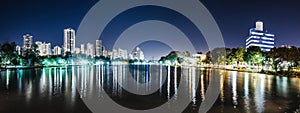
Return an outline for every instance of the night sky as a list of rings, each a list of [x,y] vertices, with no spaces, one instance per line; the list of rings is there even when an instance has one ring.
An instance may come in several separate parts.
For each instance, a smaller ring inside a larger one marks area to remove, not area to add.
[[[297,0],[200,0],[208,9],[215,19],[220,28],[224,38],[226,46],[232,48],[232,47],[245,46],[245,40],[248,35],[249,28],[254,27],[256,21],[260,20],[264,22],[264,28],[276,35],[275,40],[276,46],[285,45],[289,45],[300,46],[300,21],[300,2]],[[98,2],[98,0],[0,0],[0,12],[1,16],[0,21],[0,42],[8,41],[10,42],[15,41],[17,44],[22,45],[22,36],[28,33],[34,36],[34,41],[40,41],[51,42],[52,46],[53,47],[57,45],[61,46],[63,43],[63,29],[68,28],[72,28],[77,29],[81,21],[85,15],[94,4]],[[146,42],[139,46],[144,50],[147,59],[153,56],[156,58],[161,55],[167,54],[170,50],[167,45],[157,42]],[[201,51],[205,52],[208,51],[207,47],[204,43],[199,45],[195,45],[197,51]],[[112,46],[112,42],[107,39],[102,39],[105,46],[110,50]],[[160,49],[152,49],[153,45]]]

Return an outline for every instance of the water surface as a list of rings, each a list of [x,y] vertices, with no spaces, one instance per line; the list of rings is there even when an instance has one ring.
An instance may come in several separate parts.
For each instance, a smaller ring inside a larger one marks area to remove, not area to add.
[[[5,70],[1,71],[0,80],[0,112],[51,112],[72,113],[76,112],[80,113],[91,112],[84,103],[81,98],[88,98],[90,94],[98,93],[97,98],[100,100],[104,98],[103,93],[107,94],[117,103],[123,106],[131,109],[142,110],[152,109],[167,103],[171,98],[177,100],[180,92],[186,94],[187,98],[191,99],[189,104],[183,112],[194,113],[198,112],[199,107],[206,97],[206,90],[213,77],[212,73],[218,73],[220,89],[219,87],[220,94],[217,100],[209,112],[243,112],[247,113],[276,112],[292,112],[299,108],[300,102],[300,79],[253,73],[231,71],[210,69],[190,67],[177,68],[155,65],[136,65],[132,66],[126,65],[99,65],[97,66],[81,66],[67,67],[26,69],[18,70]],[[136,95],[126,90],[121,86],[128,86],[142,90],[128,82],[130,77],[138,82],[146,85],[145,91],[149,90],[154,86],[151,84],[158,84],[163,86],[150,95]],[[178,90],[180,84],[185,89]]]

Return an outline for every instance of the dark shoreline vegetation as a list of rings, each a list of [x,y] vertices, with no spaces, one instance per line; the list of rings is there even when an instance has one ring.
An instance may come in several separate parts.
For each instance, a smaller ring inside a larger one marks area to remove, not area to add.
[[[228,67],[222,67],[225,69],[231,70],[251,72],[282,76],[299,77],[300,75],[300,48],[292,46],[284,46],[272,49],[271,51],[267,52],[262,51],[260,47],[252,46],[246,50],[242,47],[234,48],[216,48],[206,53],[206,58],[204,59],[199,58],[198,60],[191,61],[191,54],[187,51],[182,53],[177,51],[172,51],[167,56],[163,56],[157,63],[162,65],[181,66],[186,66],[207,67],[218,68],[220,65]],[[20,55],[16,51],[16,43],[14,42],[10,43],[6,42],[0,45],[0,69],[12,69],[35,68],[52,67],[56,67],[74,65],[88,65],[111,64],[114,62],[121,62],[121,64],[136,64],[151,63],[154,61],[143,61],[122,59],[118,59],[112,60],[108,57],[101,56],[99,57],[95,57],[87,56],[83,54],[72,54],[68,52],[64,55],[48,56],[39,56],[38,46],[34,44],[31,48],[24,50]],[[198,52],[197,54],[202,54],[202,52]]]

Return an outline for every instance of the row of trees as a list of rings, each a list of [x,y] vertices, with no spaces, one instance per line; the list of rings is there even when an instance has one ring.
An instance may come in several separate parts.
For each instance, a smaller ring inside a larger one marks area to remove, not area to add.
[[[215,48],[214,50],[207,52],[207,59],[202,62],[209,63],[225,65],[231,65],[233,64],[242,65],[246,63],[249,65],[254,66],[261,66],[270,65],[273,69],[275,72],[280,71],[282,70],[282,66],[279,66],[285,62],[287,62],[288,66],[288,71],[293,68],[298,66],[300,59],[300,48],[294,47],[295,46],[284,47],[280,47],[271,49],[271,51],[267,52],[263,52],[260,47],[252,46],[246,50],[242,47],[235,48],[229,49],[231,48]]]
[[[25,49],[23,57],[22,55],[18,55],[16,51],[16,43],[14,42],[11,43],[7,42],[2,43],[4,44],[0,44],[0,63],[3,65],[24,65],[28,66],[33,65],[37,62],[38,62],[38,56],[39,52],[37,48],[37,45],[32,45],[34,46],[29,49]]]

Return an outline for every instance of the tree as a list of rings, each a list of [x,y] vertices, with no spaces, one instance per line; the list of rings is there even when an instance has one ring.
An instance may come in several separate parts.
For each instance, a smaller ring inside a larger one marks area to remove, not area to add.
[[[227,51],[228,52],[228,56],[227,54],[226,59],[227,65],[230,65],[236,62],[237,60],[235,54],[235,52],[238,50],[235,48],[232,49]]]
[[[183,55],[186,57],[190,57],[190,52],[189,51],[185,51],[184,53],[183,51]]]
[[[197,54],[203,54],[203,52],[197,52]]]
[[[246,54],[245,53],[245,58],[248,63],[248,64],[257,65],[262,65],[265,58],[263,55],[263,52],[260,47],[256,46],[252,46],[248,48]]]
[[[1,45],[0,49],[0,53],[2,65],[3,64],[7,65],[12,64],[17,64],[16,60],[17,58],[17,56],[14,51],[15,51],[15,46],[16,46],[15,42],[10,43],[6,42],[5,43]]]
[[[267,58],[269,62],[272,62],[272,66],[276,73],[278,71],[278,67],[282,72],[282,68],[280,68],[279,64],[284,62],[282,61],[286,61],[291,63],[288,66],[288,72],[289,70],[290,72],[292,67],[296,67],[298,64],[299,59],[300,61],[300,49],[293,46],[288,46],[290,47],[282,47],[270,49],[272,50],[266,53],[267,57],[268,56]]]
[[[238,63],[236,64],[241,65],[239,64],[245,61],[244,58],[245,53],[246,53],[244,48],[240,46],[240,48],[239,46],[236,52],[235,51],[235,55],[237,62]]]
[[[39,59],[38,55],[39,57],[39,54],[38,45],[34,44],[33,46],[32,44],[32,47],[25,50],[25,58],[27,59],[28,63],[28,65],[32,66],[36,63],[40,63]]]
[[[230,50],[229,48],[216,48],[211,51],[207,52],[207,60],[204,62],[209,62],[215,64],[224,64],[222,65],[226,64],[226,57],[228,54]]]

